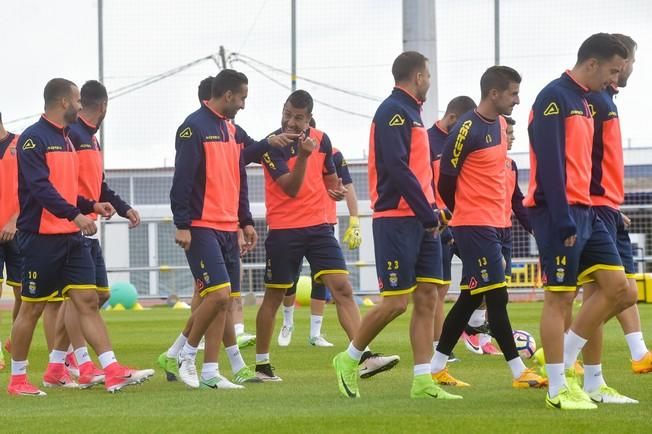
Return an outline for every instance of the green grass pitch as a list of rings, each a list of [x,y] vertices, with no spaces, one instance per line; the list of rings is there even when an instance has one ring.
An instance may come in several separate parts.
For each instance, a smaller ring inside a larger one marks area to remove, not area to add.
[[[409,314],[404,315],[384,330],[373,345],[375,351],[400,354],[402,361],[394,370],[360,382],[361,399],[351,400],[339,396],[331,362],[333,355],[345,348],[347,341],[337,322],[333,306],[327,306],[324,331],[336,348],[314,348],[307,345],[309,314],[307,307],[295,311],[295,331],[291,347],[280,348],[273,342],[271,352],[272,362],[283,383],[249,385],[244,391],[189,390],[180,383],[168,383],[160,369],[152,380],[143,385],[128,388],[116,395],[110,395],[101,388],[89,390],[50,390],[47,397],[39,399],[9,397],[4,390],[0,391],[0,432],[45,432],[162,433],[185,432],[307,433],[328,432],[344,433],[379,432],[429,433],[486,432],[632,433],[649,431],[652,426],[652,374],[639,376],[631,373],[626,344],[619,326],[614,320],[605,327],[604,371],[608,384],[641,401],[639,405],[601,405],[598,410],[587,412],[559,412],[544,408],[544,390],[513,390],[509,369],[501,357],[471,355],[461,343],[455,350],[461,361],[450,366],[452,374],[472,384],[471,388],[454,390],[464,396],[464,400],[448,402],[409,399],[412,370],[408,333]],[[104,312],[119,360],[125,364],[140,367],[155,367],[158,354],[164,351],[178,333],[189,313],[165,308],[139,312]],[[509,308],[513,327],[529,331],[537,338],[541,303],[511,304]],[[39,381],[46,363],[44,340],[39,326],[31,351],[29,375],[33,382]],[[644,333],[652,334],[652,305],[640,305]],[[246,326],[253,333],[255,310],[247,307]],[[4,312],[0,336],[6,337],[8,332],[8,312]],[[220,369],[223,374],[230,374],[228,359],[222,354]],[[245,361],[253,363],[255,350],[247,347],[244,351]],[[4,389],[8,381],[8,366],[0,375],[0,383]]]

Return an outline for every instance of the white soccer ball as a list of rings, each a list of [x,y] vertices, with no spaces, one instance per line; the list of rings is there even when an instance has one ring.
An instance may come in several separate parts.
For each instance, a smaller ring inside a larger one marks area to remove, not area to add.
[[[514,330],[513,335],[517,351],[522,358],[526,359],[530,359],[534,354],[536,350],[536,343],[534,338],[529,332],[521,330]]]

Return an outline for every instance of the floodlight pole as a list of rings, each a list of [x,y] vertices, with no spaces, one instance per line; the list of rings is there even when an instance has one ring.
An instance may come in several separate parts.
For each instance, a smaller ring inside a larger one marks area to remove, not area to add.
[[[495,65],[500,65],[500,0],[494,0],[494,61]]]
[[[296,0],[291,0],[291,87],[293,93],[296,89]]]
[[[98,78],[100,83],[104,84],[104,58],[103,23],[103,0],[98,0],[97,6],[98,8]],[[104,140],[104,126],[101,124],[99,133],[100,139],[100,143],[103,150],[105,145]],[[104,162],[104,152],[102,152],[103,164]]]

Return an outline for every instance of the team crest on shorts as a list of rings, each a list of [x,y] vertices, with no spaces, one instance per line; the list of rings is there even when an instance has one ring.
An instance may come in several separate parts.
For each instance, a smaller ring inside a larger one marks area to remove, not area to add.
[[[482,269],[481,272],[481,277],[483,281],[483,282],[487,283],[489,281],[489,277],[488,272],[486,269]]]
[[[564,268],[557,268],[556,273],[556,279],[558,283],[564,282],[565,272]]]
[[[203,279],[206,284],[209,284],[210,282],[210,278],[208,273],[206,272],[204,272],[203,275]]]
[[[37,287],[36,282],[32,281],[30,281],[28,286],[28,290],[31,295],[36,295]]]
[[[395,288],[399,287],[398,286],[398,277],[397,273],[393,272],[389,274],[389,281],[390,287]]]

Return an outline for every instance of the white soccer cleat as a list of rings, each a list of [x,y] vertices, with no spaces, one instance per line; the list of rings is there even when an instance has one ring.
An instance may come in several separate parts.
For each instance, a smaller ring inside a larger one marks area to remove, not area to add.
[[[153,376],[154,376],[155,372],[154,369],[140,369],[142,370],[134,369],[130,368],[132,377],[135,383],[137,384],[142,383],[146,381]]]
[[[283,325],[278,337],[278,345],[282,347],[287,347],[291,343],[293,328],[293,326],[289,326]]]
[[[177,359],[178,370],[180,379],[188,386],[192,388],[198,388],[200,384],[195,364],[195,360],[193,357],[180,353]]]
[[[369,355],[365,358],[363,354],[363,359],[360,364],[359,374],[361,378],[368,378],[380,373],[391,369],[399,363],[400,359],[399,355],[384,356],[380,354],[369,352]]]
[[[309,340],[309,344],[313,346],[320,347],[333,347],[334,345],[325,339],[323,336],[319,335],[320,336],[310,337]]]
[[[588,394],[590,398],[593,402],[599,403],[612,404],[638,404],[640,401],[633,399],[621,394],[614,389],[606,385],[602,385],[600,388],[595,391]]]
[[[229,390],[244,389],[244,386],[239,385],[233,383],[218,373],[216,376],[208,380],[202,380],[199,388],[206,389],[220,389]]]

